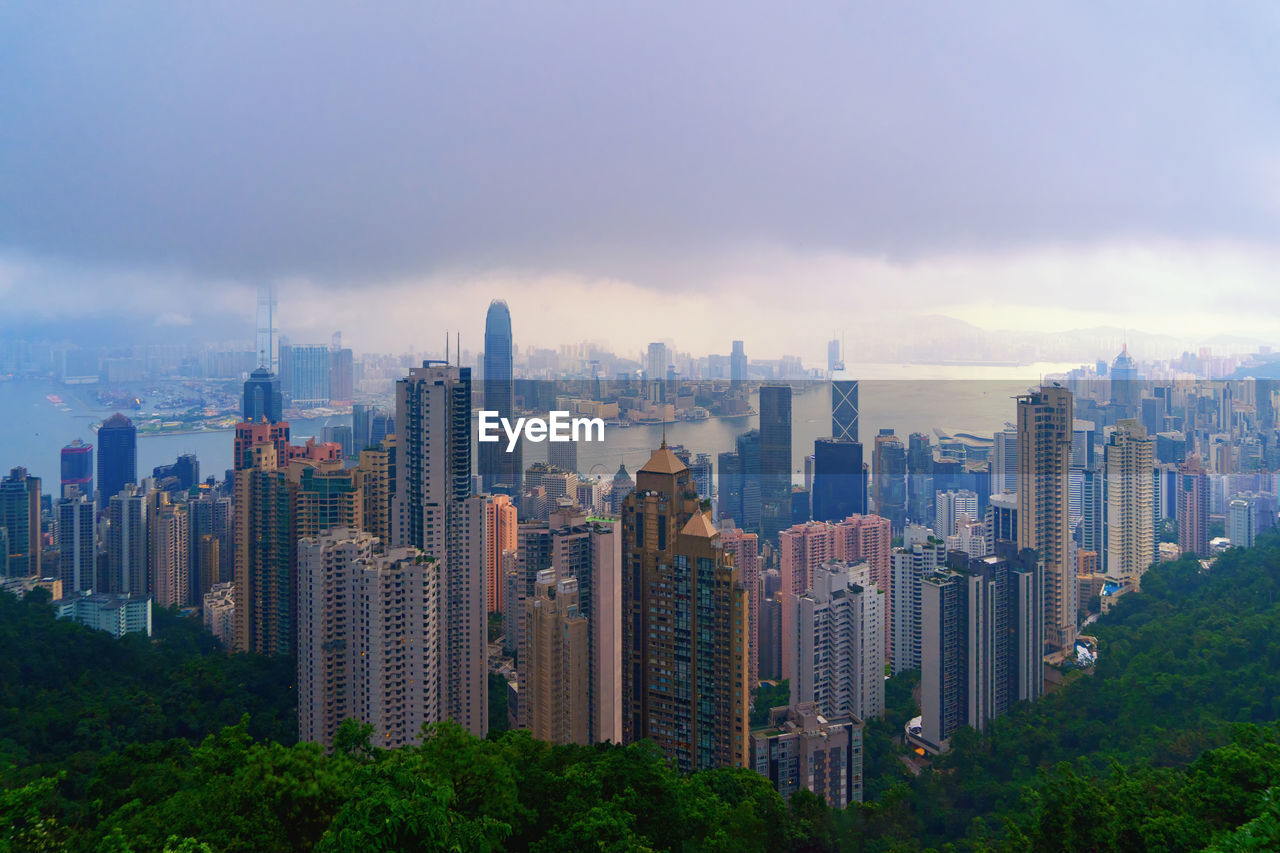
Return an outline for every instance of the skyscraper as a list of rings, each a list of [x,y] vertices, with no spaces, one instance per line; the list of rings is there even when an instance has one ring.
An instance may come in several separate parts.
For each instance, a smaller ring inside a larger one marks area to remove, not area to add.
[[[483,377],[484,406],[487,410],[496,412],[499,418],[514,419],[514,371],[512,330],[510,313],[505,300],[493,300],[489,306],[486,317],[484,342]],[[523,491],[522,445],[519,440],[511,451],[507,451],[507,442],[484,442],[480,447],[479,471],[483,488],[490,492],[500,492],[519,497]]]
[[[1036,550],[1044,567],[1043,583],[1044,605],[1043,631],[1046,644],[1053,649],[1065,649],[1072,645],[1076,636],[1077,600],[1075,572],[1070,555],[1069,482],[1074,419],[1072,394],[1064,387],[1054,384],[1017,398],[1018,502],[1017,506],[1018,548]]]
[[[762,565],[757,535],[723,523],[719,526],[722,548],[733,557],[733,564],[740,574],[748,601],[747,638],[748,656],[747,667],[749,688],[753,689],[759,682],[759,646],[758,639],[762,601]]]
[[[243,424],[237,428],[238,449],[233,476],[232,526],[234,547],[235,619],[234,649],[268,655],[293,655],[296,649],[296,618],[295,545],[289,485],[286,470],[281,464],[274,427],[242,430]],[[287,422],[280,422],[283,427],[287,442]]]
[[[171,503],[167,492],[157,492],[149,524],[150,531],[152,592],[155,603],[161,607],[186,606],[191,603],[190,570],[190,529],[187,503]]]
[[[137,470],[136,429],[132,421],[119,412],[105,420],[98,431],[98,452],[97,475],[101,503],[104,507],[111,497],[119,493],[127,483],[138,483]]]
[[[78,494],[74,497],[61,499],[57,505],[59,560],[59,572],[62,582],[64,597],[70,597],[77,593],[93,591],[97,588],[96,562],[97,550],[95,531],[95,507],[91,495]]]
[[[1039,601],[1037,555],[1031,552],[1014,553],[1004,548],[1003,553],[973,560],[962,554],[954,554],[948,568],[928,576],[922,581],[921,626],[922,645],[921,684],[922,739],[933,749],[941,749],[960,726],[968,725],[983,731],[988,721],[1007,712],[1015,701],[1036,701],[1043,693],[1043,663],[1039,621],[1043,611]]]
[[[486,608],[489,613],[503,613],[502,591],[504,586],[502,576],[502,555],[504,551],[514,550],[517,546],[516,532],[518,523],[517,509],[508,495],[496,495],[486,504],[487,548],[485,572],[486,576]]]
[[[486,512],[488,496],[471,496],[472,474],[471,368],[426,361],[421,368],[412,368],[407,378],[397,381],[397,473],[393,507],[395,544],[411,546],[438,560],[442,568],[440,639],[443,714],[481,737],[488,731],[486,654]]]
[[[127,484],[106,503],[107,530],[107,592],[129,596],[145,596],[151,594],[149,548],[149,490],[146,485]]]
[[[0,479],[0,528],[6,528],[8,577],[41,576],[41,524],[40,515],[41,481],[39,477],[30,476],[25,468],[18,467],[12,469],[7,477]]]
[[[860,442],[831,438],[819,438],[814,443],[814,476],[812,498],[813,518],[818,521],[834,521],[856,514],[865,514],[867,510],[867,474],[863,456],[863,447]]]
[[[791,499],[792,426],[791,387],[786,385],[768,385],[760,387],[760,536],[767,542],[775,541],[779,531],[790,525],[792,516]]]
[[[1141,385],[1136,363],[1128,353],[1127,354],[1127,343],[1111,365],[1110,377],[1111,402],[1126,408],[1128,414],[1136,414],[1141,396]]]
[[[907,462],[907,497],[906,518],[911,522],[930,528],[934,527],[934,506],[935,494],[933,474],[933,453],[929,435],[917,432],[911,434],[908,439]]]
[[[890,653],[893,674],[921,666],[921,612],[923,580],[947,565],[946,543],[934,536],[921,541],[913,541],[909,546],[893,550],[891,587],[892,603],[890,619],[891,648]]]
[[[865,720],[884,715],[884,647],[886,610],[885,595],[870,581],[870,568],[864,563],[827,562],[814,571],[812,589],[800,596],[785,596],[781,605],[792,612],[783,618],[784,631],[794,631],[795,637],[784,637],[784,676],[791,680],[791,704],[812,703],[826,716],[850,716]]]
[[[735,339],[732,343],[732,349],[730,357],[730,377],[732,386],[739,387],[746,381],[748,373],[748,362],[745,354],[743,341]]]
[[[259,366],[250,375],[244,384],[243,397],[243,421],[255,423],[265,418],[268,423],[277,423],[283,420],[283,403],[280,379],[265,366]]]
[[[709,515],[701,510],[688,468],[663,444],[637,473],[637,488],[625,502],[623,517],[623,737],[627,743],[650,737],[681,772],[724,766],[746,766],[748,702],[746,631],[748,605],[740,574],[727,559]]]
[[[528,633],[527,660],[523,663],[529,674],[523,699],[528,709],[528,726],[536,739],[556,744],[589,744],[591,740],[591,719],[589,697],[589,625],[579,606],[578,583],[573,577],[556,580],[556,569],[545,569],[538,573],[533,598],[527,604],[526,624]]]
[[[889,519],[895,533],[900,533],[906,526],[907,482],[907,465],[906,450],[900,439],[895,436],[892,429],[882,429],[875,439],[873,455],[872,488],[874,493],[876,514]]]
[[[60,459],[61,467],[61,498],[73,497],[73,493],[93,497],[93,445],[85,443],[77,438],[68,445],[62,448]]]
[[[374,554],[376,538],[359,531],[337,528],[298,543],[298,588],[299,652],[298,657],[299,739],[331,746],[338,727],[349,717],[374,726],[371,744],[384,748],[420,743],[423,725],[441,720],[439,659],[440,566],[412,548],[391,548],[384,554]]]
[[[1179,543],[1182,552],[1193,554],[1203,558],[1209,556],[1209,543],[1208,528],[1210,507],[1209,480],[1207,473],[1204,469],[1199,456],[1191,456],[1178,467],[1177,519]]]
[[[832,438],[839,441],[859,442],[859,411],[858,380],[841,370],[833,372],[831,380]]]
[[[1103,571],[1112,579],[1138,587],[1142,576],[1155,560],[1155,508],[1153,489],[1154,443],[1138,420],[1122,420],[1110,436],[1105,449],[1105,484],[1104,537],[1105,543]]]

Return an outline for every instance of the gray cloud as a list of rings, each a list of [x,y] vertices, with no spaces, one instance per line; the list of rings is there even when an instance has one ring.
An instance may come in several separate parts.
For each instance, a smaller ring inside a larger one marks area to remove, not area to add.
[[[0,250],[85,265],[178,270],[196,280],[300,276],[322,283],[359,282],[507,266],[627,277],[647,287],[690,287],[705,255],[752,244],[910,260],[955,251],[998,252],[1028,246],[1140,240],[1267,242],[1277,231],[1279,67],[1272,59],[1280,25],[1274,7],[1185,4],[690,4],[686,7],[633,3],[176,4],[158,1],[127,4],[12,4],[0,9]]]

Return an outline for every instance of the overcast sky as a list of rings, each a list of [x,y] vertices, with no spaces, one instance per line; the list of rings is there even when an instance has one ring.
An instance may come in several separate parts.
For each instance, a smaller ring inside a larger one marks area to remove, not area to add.
[[[320,342],[336,327],[361,349],[436,346],[446,328],[478,346],[488,299],[507,298],[519,343],[549,345],[598,338],[628,352],[655,338],[695,351],[728,351],[728,338],[745,337],[761,357],[793,352],[820,363],[829,331],[874,325],[889,315],[941,313],[985,327],[1055,330],[1105,324],[1198,338],[1229,331],[1280,342],[1280,6],[1268,3],[695,3],[157,3],[36,3],[0,5],[0,330],[21,323],[127,319],[162,328],[192,324],[250,339],[256,286],[276,283],[285,333]]]

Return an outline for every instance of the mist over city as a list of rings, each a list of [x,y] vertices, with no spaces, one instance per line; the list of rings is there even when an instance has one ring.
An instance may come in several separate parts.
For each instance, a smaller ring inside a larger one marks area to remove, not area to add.
[[[1197,851],[1280,850],[1280,265],[1279,11],[1263,5],[974,3],[950,8],[888,4],[384,3],[135,3],[0,6],[0,851],[224,851]]]

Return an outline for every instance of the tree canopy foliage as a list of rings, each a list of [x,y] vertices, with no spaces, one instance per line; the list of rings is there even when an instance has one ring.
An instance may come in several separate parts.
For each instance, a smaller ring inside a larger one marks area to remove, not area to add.
[[[912,673],[890,679],[886,720],[869,723],[865,732],[866,804],[840,810],[803,791],[785,803],[762,777],[740,768],[679,775],[649,746],[552,747],[516,730],[476,739],[452,724],[432,726],[422,746],[386,751],[368,746],[369,729],[348,720],[331,755],[313,744],[294,744],[292,669],[283,662],[220,654],[190,623],[165,613],[157,619],[157,640],[109,638],[53,619],[44,601],[0,598],[0,740],[5,788],[0,801],[0,850],[220,851],[369,850],[738,850],[863,851],[929,849],[972,850],[1280,850],[1280,538],[1271,535],[1253,549],[1228,551],[1205,573],[1193,558],[1157,567],[1094,628],[1102,656],[1093,674],[1073,679],[1035,705],[1020,705],[980,734],[966,728],[954,736],[951,750],[915,776],[902,760],[901,727],[914,711]]]

